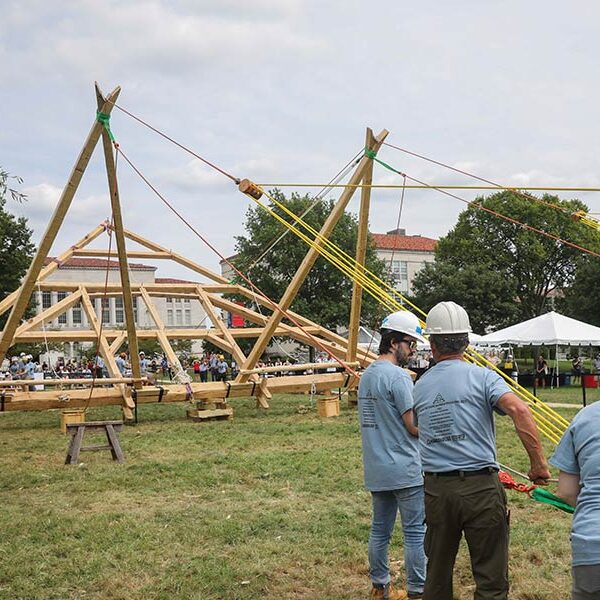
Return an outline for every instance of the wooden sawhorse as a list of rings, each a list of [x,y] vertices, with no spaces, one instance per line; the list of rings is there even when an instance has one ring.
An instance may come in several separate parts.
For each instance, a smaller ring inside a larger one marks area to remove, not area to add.
[[[66,425],[67,431],[71,436],[71,438],[65,462],[65,464],[78,464],[79,458],[80,451],[93,451],[105,449],[110,449],[113,459],[120,463],[124,463],[124,456],[116,433],[122,429],[123,425],[123,421],[92,421],[90,422],[70,423]],[[86,430],[97,431],[104,431],[108,440],[108,444],[104,445],[81,446]]]

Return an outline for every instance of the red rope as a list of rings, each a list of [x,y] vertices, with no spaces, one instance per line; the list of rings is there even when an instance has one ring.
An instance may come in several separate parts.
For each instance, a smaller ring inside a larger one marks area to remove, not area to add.
[[[534,488],[538,487],[534,485],[529,485],[522,483],[516,483],[512,476],[504,471],[500,470],[498,474],[499,480],[503,485],[505,489],[511,489],[520,492],[525,493],[529,495]]]

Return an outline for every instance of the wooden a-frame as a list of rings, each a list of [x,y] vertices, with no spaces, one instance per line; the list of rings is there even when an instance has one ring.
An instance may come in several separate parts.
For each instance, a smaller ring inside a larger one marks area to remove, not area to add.
[[[0,410],[37,410],[121,404],[126,418],[132,418],[135,403],[252,396],[265,408],[272,393],[314,390],[319,391],[340,387],[354,388],[357,378],[344,372],[320,373],[259,379],[256,364],[274,336],[291,338],[304,344],[326,349],[332,356],[349,361],[352,366],[365,366],[375,358],[375,354],[357,348],[356,341],[360,312],[360,286],[354,285],[349,341],[289,309],[300,287],[318,256],[317,249],[310,249],[277,306],[256,291],[229,282],[220,275],[123,227],[112,145],[108,132],[99,122],[95,121],[21,286],[0,303],[0,315],[11,310],[0,340],[0,362],[13,344],[22,342],[61,341],[97,342],[99,351],[109,371],[108,387],[61,389],[74,380],[44,380],[45,391],[30,391],[27,385],[12,381],[0,382]],[[46,266],[44,262],[61,226],[99,137],[102,136],[105,161],[114,223],[102,223]],[[192,383],[182,368],[170,342],[176,339],[206,339],[233,356],[241,369],[235,382]],[[48,281],[48,277],[72,257],[91,257],[118,258],[121,277],[121,285],[104,285],[81,282]],[[208,279],[209,283],[132,284],[129,279],[128,261],[133,258],[152,260],[171,260]],[[154,302],[155,297],[181,297],[199,301],[213,327],[209,328],[166,328]],[[137,339],[156,339],[176,371],[178,382],[163,389],[146,383],[140,374]],[[359,162],[348,184],[320,232],[326,239],[342,215],[358,184],[371,181],[373,159],[365,155]],[[101,328],[93,307],[92,298],[104,295],[123,297],[126,330]],[[25,322],[20,322],[34,290],[68,292],[67,297]],[[80,302],[91,328],[48,330],[45,325]],[[126,341],[129,346],[132,363],[132,377],[121,377],[113,356]],[[363,191],[357,257],[360,266],[364,261],[367,221],[362,212],[368,211],[368,192]],[[136,328],[133,310],[133,297],[141,298],[154,322],[151,328]],[[109,115],[120,92],[119,87],[105,97],[96,84],[97,107],[99,112]],[[87,247],[103,233],[116,236],[117,252]],[[220,315],[221,310],[240,315],[255,327],[229,328]],[[385,130],[375,138],[369,128],[366,143],[367,149],[376,152],[388,134]],[[261,311],[255,311],[223,297],[223,294],[235,294],[261,306]],[[257,338],[248,357],[243,353],[237,342],[238,338]],[[127,250],[126,240],[142,246],[144,250]]]

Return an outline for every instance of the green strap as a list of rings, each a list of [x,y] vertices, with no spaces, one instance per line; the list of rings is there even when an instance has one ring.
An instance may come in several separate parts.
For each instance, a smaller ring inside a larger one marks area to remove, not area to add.
[[[377,155],[377,152],[368,148],[365,148],[365,156],[371,159],[375,159]]]
[[[548,504],[566,512],[571,514],[574,513],[575,509],[574,507],[568,504],[563,501],[558,497],[545,489],[537,487],[531,492],[531,497],[540,502]]]
[[[97,121],[103,125],[107,132],[111,141],[114,143],[115,139],[110,127],[110,114],[104,113],[97,111],[96,116],[97,114]]]

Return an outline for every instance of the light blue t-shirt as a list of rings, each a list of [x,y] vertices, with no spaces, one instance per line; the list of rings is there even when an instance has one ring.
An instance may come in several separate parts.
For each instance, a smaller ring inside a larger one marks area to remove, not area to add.
[[[458,470],[470,471],[490,467],[497,468],[495,425],[493,413],[504,414],[497,406],[498,400],[511,389],[496,372],[459,360],[446,360],[437,364],[425,373],[417,382],[414,389],[414,407],[419,429],[419,442],[422,465],[425,472],[442,472]]]
[[[370,491],[381,491],[407,488],[423,484],[422,471],[419,455],[417,438],[409,434],[401,415],[413,407],[412,391],[413,387],[412,380],[407,372],[386,360],[377,360],[369,366],[361,376],[358,394],[358,406],[361,430],[365,487]]]
[[[581,490],[578,496],[572,526],[571,538],[573,561],[574,566],[600,564],[600,402],[596,402],[580,411],[567,429],[549,462],[554,466],[567,473],[580,476]]]

